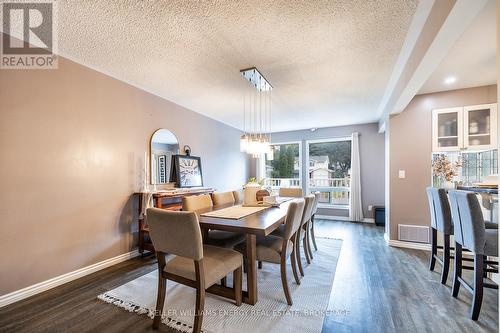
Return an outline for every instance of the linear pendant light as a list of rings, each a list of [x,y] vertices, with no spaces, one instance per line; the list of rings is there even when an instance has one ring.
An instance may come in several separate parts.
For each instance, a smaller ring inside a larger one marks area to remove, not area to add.
[[[255,67],[247,69],[239,70],[243,77],[249,82],[252,87],[249,91],[245,91],[243,95],[243,129],[244,133],[240,138],[240,150],[249,154],[255,158],[263,156],[263,154],[267,154],[267,159],[272,161],[274,153],[270,144],[271,136],[271,105],[272,103],[271,94],[273,87]]]

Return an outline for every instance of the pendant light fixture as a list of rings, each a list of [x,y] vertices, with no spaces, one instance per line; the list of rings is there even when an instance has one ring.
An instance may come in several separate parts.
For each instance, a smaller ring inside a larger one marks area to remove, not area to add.
[[[273,88],[260,72],[254,67],[239,71],[245,79],[250,83],[249,89],[245,89],[243,96],[243,129],[244,133],[240,138],[240,150],[249,154],[256,158],[266,154],[268,160],[273,160],[273,150],[270,144],[271,138],[271,103],[272,105],[271,93]]]

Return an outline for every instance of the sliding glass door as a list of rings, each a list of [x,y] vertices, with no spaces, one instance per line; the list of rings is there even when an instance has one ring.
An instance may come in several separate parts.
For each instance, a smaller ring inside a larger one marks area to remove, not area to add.
[[[301,142],[286,142],[288,143],[271,144],[274,149],[273,159],[271,161],[266,154],[265,163],[265,177],[266,185],[272,189],[275,190],[281,187],[302,187],[301,176]]]
[[[308,177],[307,186],[307,192],[312,193],[319,191],[321,194],[319,206],[340,209],[349,209],[350,183],[351,153],[351,137],[333,139],[308,141],[306,143],[306,161],[308,168],[307,173]]]

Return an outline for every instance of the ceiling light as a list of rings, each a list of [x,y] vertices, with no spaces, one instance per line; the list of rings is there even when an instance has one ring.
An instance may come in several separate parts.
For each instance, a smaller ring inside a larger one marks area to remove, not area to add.
[[[271,143],[271,106],[272,102],[271,97],[271,92],[273,88],[260,72],[254,67],[251,68],[240,71],[241,75],[250,83],[249,87],[245,88],[243,99],[243,129],[244,133],[240,139],[240,148],[242,152],[246,152],[254,157],[260,157],[265,153],[270,161],[274,158]]]
[[[457,78],[453,76],[449,76],[451,77],[447,77],[444,81],[444,83],[450,85],[448,84],[452,84],[456,82],[457,80]]]

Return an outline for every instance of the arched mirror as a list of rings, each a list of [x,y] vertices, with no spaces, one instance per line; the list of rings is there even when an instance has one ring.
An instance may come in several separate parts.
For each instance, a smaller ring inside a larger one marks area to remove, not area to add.
[[[158,184],[166,184],[170,182],[170,178],[172,165],[172,156],[178,154],[179,154],[179,144],[175,135],[167,129],[157,129],[152,136],[150,144],[150,166],[151,184],[155,185]]]

